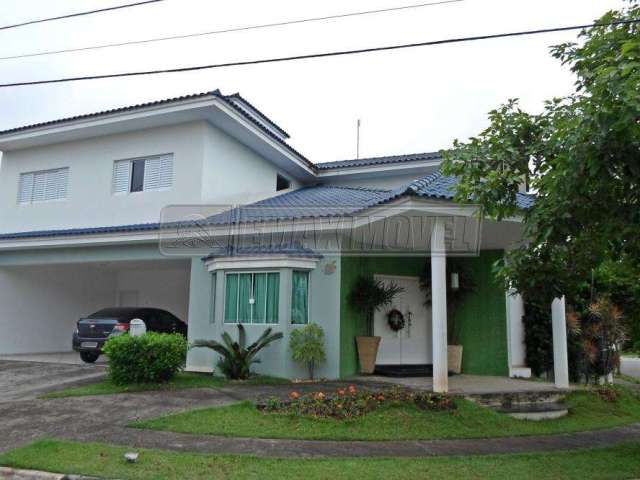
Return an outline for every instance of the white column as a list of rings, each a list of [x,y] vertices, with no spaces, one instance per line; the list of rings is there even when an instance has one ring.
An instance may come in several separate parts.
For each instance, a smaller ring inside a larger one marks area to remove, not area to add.
[[[447,310],[446,289],[447,285],[446,270],[445,233],[444,219],[438,217],[435,221],[431,236],[431,269],[432,311],[432,341],[433,363],[433,386],[434,392],[448,392],[447,321]]]
[[[554,363],[554,374],[556,387],[561,388],[569,388],[569,382],[567,342],[566,323],[566,319],[565,296],[554,299],[551,306],[552,320],[553,343]]]
[[[530,370],[525,367],[526,363],[525,332],[523,320],[524,312],[524,304],[522,296],[514,289],[508,289],[506,296],[507,318],[508,327],[507,331],[508,335],[508,355],[510,376],[515,377],[530,377]]]

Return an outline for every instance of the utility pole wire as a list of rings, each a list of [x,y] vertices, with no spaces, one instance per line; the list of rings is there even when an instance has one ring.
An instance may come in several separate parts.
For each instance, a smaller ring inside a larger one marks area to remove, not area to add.
[[[40,19],[36,19],[15,24],[12,25],[0,26],[0,30],[6,30],[25,26],[35,24],[70,18],[104,12],[127,8],[146,4],[159,2],[164,0],[147,0],[138,2],[99,9],[87,11]]]
[[[127,77],[174,73],[241,66],[256,65],[303,60],[379,52],[438,45],[458,43],[493,39],[558,32],[583,29],[592,27],[609,26],[639,23],[640,19],[632,19],[601,23],[597,23],[514,32],[454,38],[433,41],[349,50],[280,57],[194,66],[132,72],[127,72],[108,74],[71,77],[41,80],[17,82],[0,84],[0,88],[70,82],[77,81]]]
[[[266,24],[237,27],[187,34],[151,38],[147,39],[122,42],[109,43],[91,46],[37,52],[0,57],[0,60],[7,60],[75,52],[103,49],[117,47],[137,45],[172,40],[184,39],[243,31],[272,28],[297,24],[316,22],[359,16],[385,13],[445,4],[462,2],[465,0],[443,0],[432,2],[400,6],[381,9],[340,14],[270,23]]]

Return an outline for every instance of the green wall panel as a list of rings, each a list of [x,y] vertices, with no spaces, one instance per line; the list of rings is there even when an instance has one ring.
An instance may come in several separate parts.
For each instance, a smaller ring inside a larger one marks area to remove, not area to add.
[[[458,324],[460,342],[463,346],[463,373],[471,374],[508,376],[508,368],[506,302],[505,291],[501,284],[496,280],[492,270],[493,263],[504,255],[502,251],[483,251],[479,257],[464,259],[469,263],[471,272],[476,283],[476,291],[467,297],[463,303],[459,306],[454,319]]]
[[[467,297],[456,313],[456,320],[459,324],[460,340],[464,347],[463,358],[463,372],[471,374],[498,375],[508,375],[506,318],[505,295],[504,290],[493,278],[492,263],[503,255],[501,251],[483,251],[480,256],[463,260],[468,263],[477,285],[477,291]],[[347,377],[358,373],[358,363],[355,336],[367,334],[364,317],[361,313],[353,310],[348,303],[347,298],[356,279],[360,274],[369,275],[379,274],[386,275],[417,276],[421,274],[426,258],[422,257],[343,257],[341,261],[340,350],[340,377]]]

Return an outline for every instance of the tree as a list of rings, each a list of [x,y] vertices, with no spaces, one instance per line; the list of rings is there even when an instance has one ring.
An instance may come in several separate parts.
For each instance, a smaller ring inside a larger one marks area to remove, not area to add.
[[[488,216],[498,220],[522,214],[526,243],[507,254],[497,271],[505,282],[541,305],[548,305],[556,296],[576,294],[591,271],[607,259],[625,258],[636,273],[640,271],[640,26],[634,20],[640,18],[639,0],[631,0],[628,7],[619,11],[610,11],[598,20],[599,25],[580,32],[581,44],[568,43],[552,47],[552,55],[570,68],[576,77],[575,92],[568,96],[547,101],[541,114],[529,114],[519,108],[517,100],[511,100],[489,114],[490,127],[465,143],[456,141],[452,150],[444,152],[444,173],[460,177],[456,201],[480,203]],[[534,206],[523,213],[516,205],[517,192],[524,183],[537,194]],[[629,23],[605,25],[621,21]]]
[[[295,329],[291,332],[289,345],[292,352],[292,357],[294,361],[307,365],[310,380],[314,380],[315,367],[326,360],[325,347],[325,337],[323,329],[318,324],[309,324],[304,327]]]

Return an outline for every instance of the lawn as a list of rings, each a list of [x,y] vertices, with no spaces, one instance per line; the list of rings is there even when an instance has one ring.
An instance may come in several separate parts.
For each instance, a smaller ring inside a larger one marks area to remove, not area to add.
[[[230,382],[221,377],[215,377],[209,374],[182,372],[176,376],[173,380],[167,383],[155,383],[139,384],[123,386],[115,385],[107,379],[100,382],[82,386],[69,388],[64,390],[47,394],[41,397],[47,399],[95,395],[102,395],[126,393],[132,393],[156,390],[171,390],[195,388],[217,388],[230,385],[245,384],[263,385],[268,384],[285,384],[290,382],[288,380],[275,377],[261,376],[257,376],[242,382]]]
[[[174,431],[188,433],[238,437],[307,439],[316,440],[418,440],[464,438],[477,438],[553,434],[606,428],[629,424],[640,421],[640,399],[621,387],[618,402],[610,403],[589,392],[576,392],[569,395],[566,400],[571,414],[561,419],[538,422],[519,420],[495,412],[465,400],[458,400],[458,410],[433,412],[419,410],[413,405],[383,407],[360,418],[344,421],[259,412],[249,401],[230,406],[201,409],[134,423],[134,427]]]
[[[420,479],[443,479],[454,478],[477,479],[489,478],[497,480],[518,478],[523,480],[590,479],[620,479],[640,476],[640,444],[634,443],[603,449],[533,454],[453,457],[439,457],[412,459],[276,459],[234,455],[214,455],[183,453],[155,450],[138,450],[141,454],[137,464],[127,464],[122,455],[130,449],[102,444],[81,443],[51,440],[43,440],[0,456],[0,465],[21,468],[134,480],[155,479],[230,479],[259,478],[263,480],[288,478],[321,479],[381,479],[390,480],[411,478]]]

